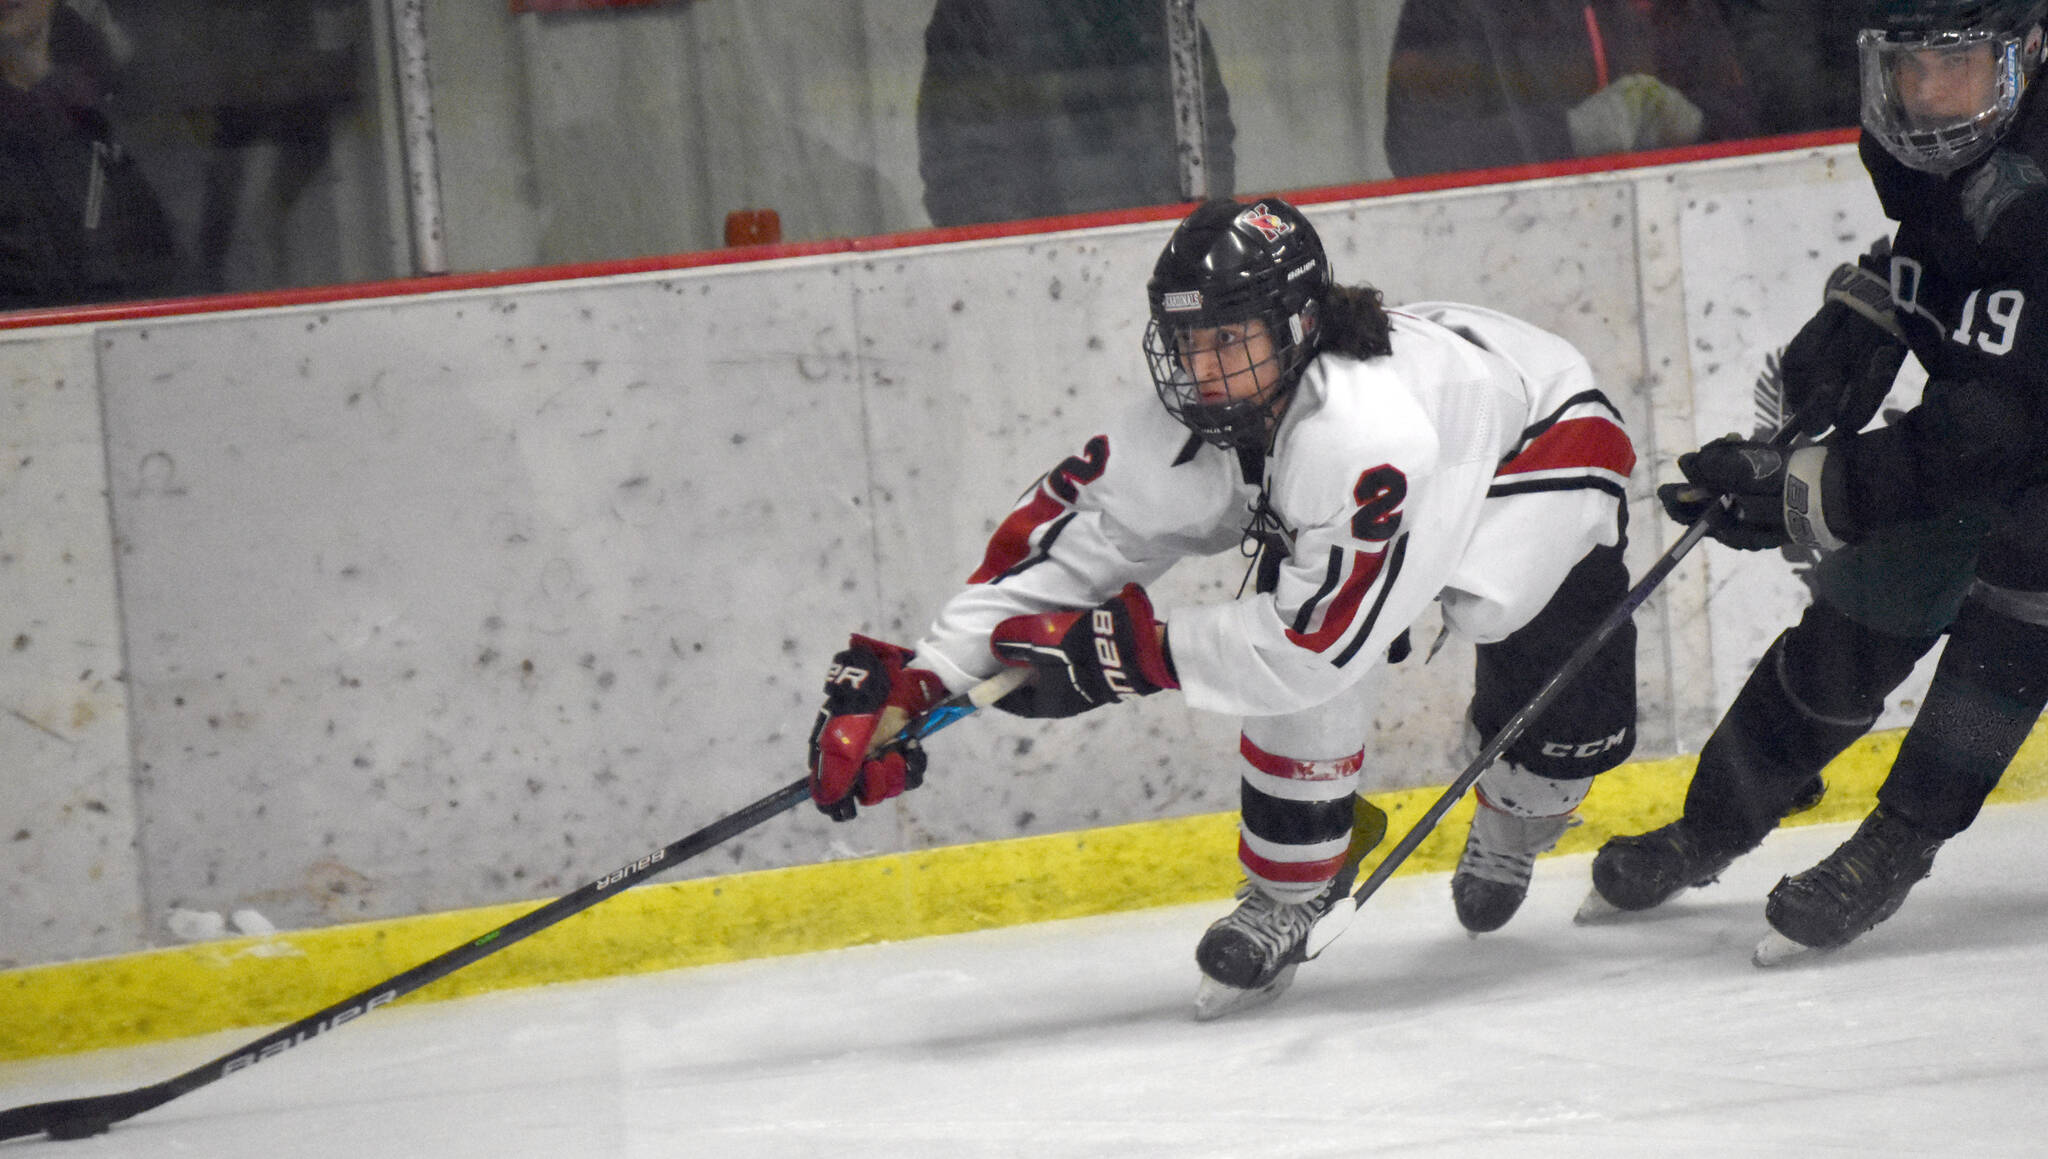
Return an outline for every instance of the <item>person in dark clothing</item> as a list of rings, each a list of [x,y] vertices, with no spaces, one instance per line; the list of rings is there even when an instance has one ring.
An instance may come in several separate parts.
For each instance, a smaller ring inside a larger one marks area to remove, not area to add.
[[[0,309],[92,303],[168,293],[177,277],[178,257],[170,223],[150,183],[115,137],[105,108],[114,64],[104,37],[75,12],[53,0],[24,0],[0,10],[0,140]]]
[[[2048,248],[2048,115],[2037,92],[2048,0],[1888,0],[1857,39],[1862,63],[1862,157],[1896,236],[1829,277],[1822,308],[1787,347],[1782,364],[1789,406],[1803,434],[1823,441],[1788,450],[1730,435],[1678,460],[1687,481],[1659,490],[1670,515],[1688,523],[1724,500],[1732,504],[1716,538],[1748,550],[1796,542],[1826,551],[1815,572],[1816,599],[1798,623],[1776,638],[1703,749],[1679,820],[1649,833],[1611,839],[1595,858],[1590,908],[1650,909],[1685,888],[1703,885],[1764,838],[1825,765],[1874,724],[1890,691],[1947,635],[1933,681],[1867,819],[1834,854],[1770,891],[1759,961],[1846,944],[1896,912],[1944,842],[1968,827],[2048,702]],[[1919,404],[1902,416],[1866,431],[1909,350],[1930,376]]]
[[[1394,174],[1404,176],[1532,163],[1744,137],[1756,133],[1757,119],[1717,0],[1416,0],[1403,8],[1389,65],[1385,148]]]
[[[935,225],[957,225],[1190,201],[1181,184],[1165,4],[1160,0],[938,0],[926,30],[926,56],[918,103],[918,132],[925,207]],[[1234,128],[1212,45],[1203,31],[1199,42],[1204,103],[1204,156],[1209,196],[1229,196],[1235,183]]]
[[[1837,0],[1724,0],[1726,19],[1756,109],[1759,133],[1776,134],[1856,126],[1860,115],[1856,40],[1868,3]]]

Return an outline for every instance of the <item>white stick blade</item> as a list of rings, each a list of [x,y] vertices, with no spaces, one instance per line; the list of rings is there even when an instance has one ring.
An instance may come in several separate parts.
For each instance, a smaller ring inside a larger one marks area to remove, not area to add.
[[[1355,898],[1347,895],[1334,903],[1331,909],[1320,918],[1310,929],[1304,944],[1305,958],[1314,958],[1349,927],[1356,915],[1359,907]]]

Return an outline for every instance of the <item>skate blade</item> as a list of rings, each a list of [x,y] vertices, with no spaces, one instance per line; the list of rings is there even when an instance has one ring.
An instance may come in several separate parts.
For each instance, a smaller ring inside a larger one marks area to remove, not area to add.
[[[1230,986],[1216,981],[1205,975],[1201,977],[1195,1001],[1195,1019],[1199,1022],[1211,1021],[1231,1014],[1265,1005],[1278,998],[1290,985],[1298,964],[1288,964],[1269,982],[1263,986],[1247,989]]]
[[[1759,968],[1770,968],[1820,955],[1823,951],[1797,942],[1772,929],[1756,946],[1752,955],[1752,963]]]
[[[1609,902],[1596,890],[1589,890],[1588,895],[1575,913],[1573,919],[1574,924],[1582,926],[1604,924],[1627,915],[1629,911],[1625,911]]]

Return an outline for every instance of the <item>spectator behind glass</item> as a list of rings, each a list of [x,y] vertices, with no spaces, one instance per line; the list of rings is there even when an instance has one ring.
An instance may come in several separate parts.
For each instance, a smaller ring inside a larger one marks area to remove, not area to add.
[[[1855,38],[1869,15],[1870,4],[1846,0],[1723,0],[1727,19],[1754,99],[1762,133],[1773,134],[1858,126],[1861,117],[1859,64]]]
[[[1411,0],[1402,12],[1389,69],[1386,150],[1394,173],[1404,176],[1582,157],[1756,135],[1758,123],[1718,0]]]
[[[1182,201],[1164,0],[938,0],[926,30],[926,59],[918,106],[920,160],[927,212],[938,226],[992,222]],[[1234,183],[1234,129],[1212,46],[1204,29],[1200,46],[1206,119],[1204,156],[1209,196],[1229,196]]]
[[[105,106],[116,66],[107,38],[72,9],[53,0],[5,0],[0,3],[0,129],[0,310],[89,303],[169,293],[177,276],[178,259],[170,224],[154,191],[127,152],[115,141]]]

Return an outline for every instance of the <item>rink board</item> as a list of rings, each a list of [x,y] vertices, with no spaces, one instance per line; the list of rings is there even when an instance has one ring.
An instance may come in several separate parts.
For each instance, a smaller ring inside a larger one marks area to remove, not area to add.
[[[27,966],[134,951],[183,939],[178,917],[252,911],[292,931],[510,903],[565,891],[797,774],[824,664],[851,631],[912,638],[979,559],[988,534],[1024,487],[1150,386],[1142,362],[1143,278],[1172,224],[1163,219],[947,244],[22,332],[0,341],[0,596],[13,619],[0,676],[0,765],[32,771],[9,783],[0,845],[0,965]],[[1395,301],[1451,298],[1503,306],[1581,347],[1638,438],[1628,562],[1640,573],[1675,536],[1651,493],[1716,419],[1698,396],[1743,398],[1758,360],[1809,313],[1826,265],[1867,238],[1876,204],[1849,151],[1830,149],[1453,190],[1305,202],[1341,279],[1372,279]],[[946,793],[919,793],[856,828],[793,815],[677,872],[691,878],[1202,816],[1236,805],[1238,722],[1160,697],[1065,723],[991,717],[934,739],[934,769],[962,770]],[[1733,566],[1784,574],[1783,561],[1700,548],[1639,612],[1639,754],[1693,752],[1771,633],[1798,613],[1797,587],[1725,598]],[[1445,782],[1455,766],[1472,649],[1455,639],[1431,662],[1424,647],[1399,667],[1365,740],[1373,792]],[[1246,565],[1228,553],[1169,574],[1154,597],[1166,609],[1233,599]]]
[[[759,958],[1229,897],[1241,878],[1234,856],[1236,815],[1217,813],[1091,830],[640,886],[424,988],[405,1001],[438,1001],[496,990]],[[0,1060],[82,1051],[296,1020],[504,924],[534,906],[512,904],[239,939],[0,973]],[[1554,854],[1588,852],[1615,834],[1641,832],[1678,815],[1695,757],[1627,764],[1602,776]],[[1888,732],[1865,737],[1828,768],[1828,798],[1789,825],[1855,820],[1867,812],[1904,733]],[[1469,793],[1398,870],[1399,874],[1446,873],[1455,865],[1473,809]],[[2048,727],[2024,745],[1991,800],[2006,803],[2048,796]],[[1383,855],[1437,799],[1441,790],[1423,787],[1372,796],[1391,818]]]

